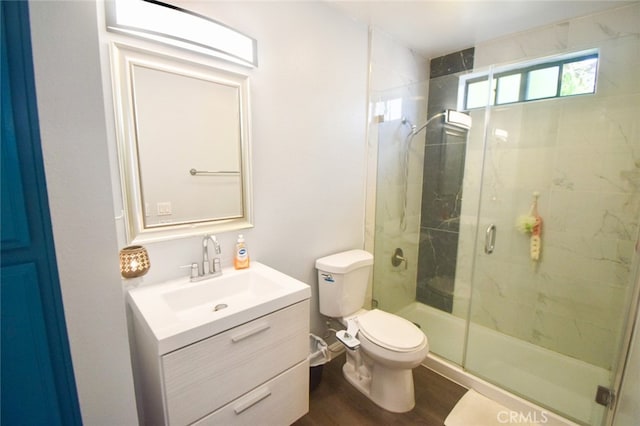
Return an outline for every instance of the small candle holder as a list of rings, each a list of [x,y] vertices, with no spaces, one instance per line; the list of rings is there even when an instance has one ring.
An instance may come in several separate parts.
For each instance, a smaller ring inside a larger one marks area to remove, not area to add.
[[[120,269],[122,277],[127,278],[131,278],[140,277],[146,274],[150,268],[150,261],[146,248],[142,246],[129,246],[120,250],[119,256],[120,258]]]

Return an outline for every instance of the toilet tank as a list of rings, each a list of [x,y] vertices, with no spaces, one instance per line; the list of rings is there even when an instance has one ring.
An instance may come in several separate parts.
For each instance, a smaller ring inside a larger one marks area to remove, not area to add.
[[[338,318],[350,315],[363,307],[369,278],[373,263],[373,255],[363,250],[351,250],[316,259],[316,269],[318,270],[319,300],[320,313],[327,316]]]

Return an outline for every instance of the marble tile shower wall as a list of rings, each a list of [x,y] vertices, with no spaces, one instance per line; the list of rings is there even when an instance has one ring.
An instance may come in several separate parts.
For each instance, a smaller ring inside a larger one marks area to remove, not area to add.
[[[478,256],[473,285],[471,320],[516,337],[604,368],[610,368],[616,357],[632,280],[630,275],[640,216],[640,83],[636,72],[640,68],[640,3],[569,21],[476,46],[475,58],[476,68],[593,48],[600,48],[597,94],[492,108],[490,116],[482,197],[481,229],[494,222],[498,229],[497,247],[493,256]],[[480,183],[484,111],[473,111],[474,126],[468,142],[456,277],[454,314],[465,316],[467,311]],[[539,211],[544,220],[542,258],[534,271],[529,258],[528,237],[515,231],[515,218],[528,212],[533,191],[540,191]],[[496,136],[495,129],[506,131],[509,136]]]
[[[367,188],[367,203],[365,247],[375,254],[372,297],[379,301],[380,308],[393,312],[415,300],[420,208],[420,197],[422,177],[423,144],[406,145],[406,138],[410,131],[410,125],[402,124],[399,116],[393,114],[388,121],[372,120],[369,124],[368,146],[369,158],[369,182]],[[398,101],[402,108],[398,113],[418,125],[426,120],[426,101],[428,93],[428,61],[374,28],[371,34],[370,99],[371,109],[379,102]],[[403,231],[400,223],[404,202],[404,165],[406,148],[411,150],[408,166],[407,203],[406,224]],[[392,266],[391,258],[396,248],[402,248],[408,262],[397,267]]]
[[[425,144],[419,252],[419,261],[416,294],[416,300],[447,312],[452,312],[459,235],[459,231],[467,132],[444,127],[443,118],[437,116],[447,109],[457,109],[459,75],[473,69],[474,55],[474,47],[441,57],[432,59],[430,63],[430,87],[428,103],[428,117],[432,121],[420,136],[420,143]]]

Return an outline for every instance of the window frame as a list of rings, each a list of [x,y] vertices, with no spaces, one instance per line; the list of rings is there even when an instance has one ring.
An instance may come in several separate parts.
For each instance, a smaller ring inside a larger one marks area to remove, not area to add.
[[[529,102],[574,96],[596,94],[597,81],[599,68],[599,50],[594,50],[578,52],[573,54],[516,64],[506,67],[496,68],[493,73],[489,71],[467,75],[460,78],[459,103],[459,109],[465,111],[492,106],[499,106],[525,102]],[[596,58],[596,65],[593,91],[577,94],[561,95],[564,66],[570,64]],[[558,74],[555,95],[531,99],[527,99],[527,92],[530,81],[530,72],[554,67],[558,67]],[[521,76],[518,99],[514,101],[497,103],[501,78],[519,74]],[[470,84],[488,81],[491,74],[495,84],[491,82],[490,91],[491,98],[481,106],[468,107],[468,97]]]

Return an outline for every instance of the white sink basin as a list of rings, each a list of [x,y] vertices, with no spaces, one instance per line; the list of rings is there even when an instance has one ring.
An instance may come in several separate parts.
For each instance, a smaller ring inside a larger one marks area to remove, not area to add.
[[[129,303],[138,320],[146,325],[145,331],[151,334],[157,342],[158,352],[161,355],[247,322],[310,297],[310,289],[308,285],[258,262],[252,262],[251,267],[245,270],[223,269],[223,275],[197,282],[190,282],[188,277],[130,290],[128,294]]]

